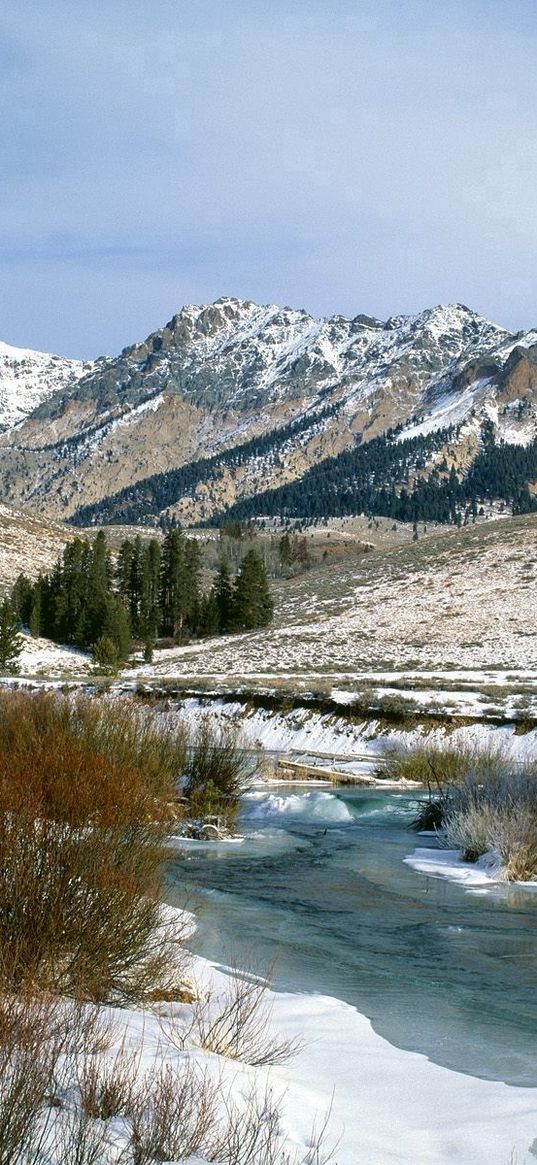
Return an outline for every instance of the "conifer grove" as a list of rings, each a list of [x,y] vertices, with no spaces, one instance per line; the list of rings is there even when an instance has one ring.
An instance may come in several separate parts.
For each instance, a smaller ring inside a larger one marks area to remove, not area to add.
[[[33,636],[44,636],[54,641],[93,651],[97,662],[109,667],[124,661],[130,652],[133,639],[143,643],[148,655],[159,638],[180,642],[195,637],[248,630],[271,623],[273,609],[264,562],[253,548],[246,552],[234,578],[226,558],[222,557],[216,577],[209,589],[203,590],[201,552],[197,542],[184,536],[179,527],[168,531],[162,542],[156,539],[144,540],[139,536],[123,541],[116,556],[111,555],[104,532],[100,530],[93,541],[77,538],[65,546],[62,556],[49,574],[41,574],[35,583],[22,574],[16,581],[11,600],[15,615]]]

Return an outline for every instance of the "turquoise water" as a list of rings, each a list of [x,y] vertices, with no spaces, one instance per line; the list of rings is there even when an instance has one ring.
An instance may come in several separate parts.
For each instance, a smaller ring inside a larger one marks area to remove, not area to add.
[[[217,961],[264,969],[273,964],[276,986],[292,991],[318,991],[347,1000],[370,1018],[376,1031],[395,1045],[427,1054],[432,1061],[472,1074],[516,1084],[537,1086],[537,892],[504,887],[473,894],[453,883],[414,872],[402,860],[416,845],[435,844],[408,831],[415,799],[407,794],[345,788],[329,793],[290,791],[288,785],[245,801],[240,827],[242,843],[179,849],[170,866],[168,901],[189,906],[200,915],[195,950]]]

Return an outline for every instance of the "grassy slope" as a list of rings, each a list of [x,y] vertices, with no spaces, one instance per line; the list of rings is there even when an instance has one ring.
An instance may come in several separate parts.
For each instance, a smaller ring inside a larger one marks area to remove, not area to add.
[[[512,672],[536,668],[537,628],[535,621],[537,515],[502,519],[460,530],[452,529],[421,537],[418,542],[369,553],[356,560],[317,568],[300,577],[275,585],[276,609],[274,626],[265,631],[197,644],[159,655],[147,673],[163,676],[215,676],[252,679],[259,677],[301,678],[318,677],[354,681],[365,674],[375,672],[485,670]]]
[[[11,508],[0,504],[0,593],[5,593],[10,590],[19,574],[24,572],[31,578],[36,578],[40,571],[47,571],[54,565],[66,542],[71,540],[77,535],[73,529],[58,523],[48,521],[26,511]]]

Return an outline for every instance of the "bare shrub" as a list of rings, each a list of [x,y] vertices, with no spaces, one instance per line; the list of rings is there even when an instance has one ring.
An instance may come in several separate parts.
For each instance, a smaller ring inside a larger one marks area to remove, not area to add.
[[[30,1165],[37,1160],[48,1136],[51,1110],[50,1105],[55,1099],[55,1075],[64,1045],[59,1018],[59,1005],[49,999],[24,995],[17,999],[0,997],[0,1165]]]
[[[241,1105],[227,1098],[225,1102],[225,1118],[216,1143],[208,1159],[218,1165],[328,1165],[334,1159],[334,1151],[327,1146],[326,1139],[331,1110],[326,1115],[319,1128],[312,1128],[309,1148],[303,1153],[287,1149],[282,1139],[280,1124],[280,1102],[275,1101],[269,1087],[260,1095],[252,1088]]]
[[[268,1088],[263,1095],[259,1096],[252,1090],[241,1107],[228,1099],[225,1102],[225,1119],[211,1157],[219,1165],[285,1165],[292,1160],[283,1156],[280,1135],[280,1113]]]
[[[415,716],[419,709],[419,704],[414,698],[405,696],[395,693],[389,693],[379,697],[373,707],[376,707],[380,715],[388,719],[403,720]]]
[[[152,828],[141,824],[126,830],[119,824],[103,833],[95,830],[77,831],[21,812],[0,815],[0,861],[4,875],[0,887],[0,937],[3,973],[15,987],[26,981],[100,1000],[118,990],[128,997],[136,997],[154,978],[167,956],[160,932],[160,869],[162,858],[157,849]]]
[[[141,1054],[141,1050],[127,1052],[123,1041],[113,1059],[106,1059],[101,1056],[87,1055],[79,1057],[77,1067],[77,1078],[79,1094],[79,1107],[86,1116],[94,1120],[106,1121],[118,1115],[129,1115],[134,1103]]]
[[[217,1122],[217,1102],[218,1086],[192,1064],[178,1066],[162,1065],[153,1077],[146,1077],[135,1092],[130,1109],[131,1132],[129,1144],[121,1159],[136,1165],[152,1165],[156,1161],[164,1162],[187,1158],[196,1153],[204,1153],[210,1151]]]
[[[161,733],[132,707],[88,698],[73,700],[50,693],[33,694],[0,692],[0,865],[4,874],[0,886],[0,972],[11,986],[30,981],[79,996],[101,1000],[118,991],[131,998],[139,998],[165,969],[170,957],[165,934],[160,925],[162,872],[166,855],[163,844],[169,823],[169,804],[175,792],[175,765],[181,763],[183,735],[162,744]],[[180,945],[176,927],[175,948]]]
[[[55,1157],[63,1165],[102,1165],[110,1159],[109,1155],[110,1143],[106,1125],[99,1121],[95,1121],[83,1107],[77,1106],[66,1110],[55,1122],[52,1146]]]
[[[189,1040],[208,1051],[255,1066],[270,1065],[285,1063],[297,1053],[301,1043],[296,1040],[285,1040],[271,1035],[272,1006],[267,997],[271,980],[247,975],[232,969],[225,992],[216,994],[209,991],[196,998],[191,1006],[192,1018],[190,1025],[184,1030],[173,1015],[162,1021],[163,1029],[173,1043],[183,1050]]]
[[[142,1084],[131,1114],[132,1129],[128,1144],[120,1157],[120,1165],[152,1165],[156,1161],[184,1160],[195,1154],[216,1165],[327,1165],[333,1158],[333,1152],[326,1147],[326,1137],[330,1112],[317,1130],[312,1130],[309,1148],[303,1153],[287,1149],[281,1131],[280,1102],[275,1100],[269,1088],[260,1094],[252,1086],[240,1102],[222,1092],[221,1082],[211,1082],[206,1074],[189,1065],[175,1068],[163,1065],[152,1080]]]
[[[84,755],[104,757],[111,765],[136,771],[142,776],[144,789],[165,797],[173,789],[184,768],[189,730],[179,718],[157,717],[148,709],[137,705],[131,700],[59,695],[51,692],[14,692],[5,690],[0,692],[0,759],[4,759],[14,752],[22,757],[34,758],[40,746],[47,749],[59,738],[77,742]],[[87,802],[92,803],[90,789]],[[113,791],[118,792],[117,783]]]

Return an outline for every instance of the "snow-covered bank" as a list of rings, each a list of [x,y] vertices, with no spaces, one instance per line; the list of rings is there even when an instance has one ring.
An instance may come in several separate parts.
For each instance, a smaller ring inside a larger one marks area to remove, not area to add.
[[[479,888],[500,884],[506,885],[499,856],[493,852],[484,853],[476,862],[471,863],[463,861],[460,850],[418,847],[404,859],[405,863],[418,872],[436,877],[443,877],[462,884],[470,889]],[[527,881],[509,882],[509,884],[518,888],[537,889],[537,882]]]
[[[519,736],[513,723],[499,727],[484,723],[477,723],[447,730],[441,727],[426,729],[415,726],[406,731],[389,727],[375,719],[356,721],[336,712],[323,713],[311,707],[301,706],[288,711],[280,711],[242,701],[189,697],[170,705],[178,715],[194,725],[208,714],[217,721],[241,729],[251,743],[273,753],[297,754],[307,761],[309,757],[329,758],[344,775],[352,772],[370,774],[385,751],[425,740],[432,744],[440,744],[449,739],[450,745],[507,746],[512,756],[521,760],[535,755],[537,750],[537,729]]]
[[[126,1047],[140,1052],[139,1073],[151,1071],[157,1057],[174,1066],[195,1063],[218,1082],[223,1095],[229,1095],[240,1105],[253,1086],[260,1097],[270,1091],[280,1110],[280,1131],[287,1150],[297,1149],[301,1161],[309,1146],[313,1126],[319,1130],[327,1113],[331,1112],[326,1146],[339,1141],[334,1159],[340,1165],[483,1165],[507,1165],[515,1159],[523,1163],[537,1134],[537,1090],[479,1080],[432,1064],[424,1056],[395,1048],[374,1032],[369,1021],[349,1005],[327,996],[270,993],[274,1035],[302,1039],[302,1047],[285,1066],[254,1068],[203,1051],[188,1041],[185,1050],[179,1050],[167,1038],[167,1017],[173,1010],[188,1030],[190,1005],[161,1005],[160,1011],[115,1010],[111,1013],[117,1030],[116,1049],[126,1035]],[[229,977],[226,971],[196,957],[193,976],[203,990],[211,989],[214,998],[226,991]],[[121,1122],[115,1121],[116,1144],[121,1142]]]
[[[404,859],[405,863],[418,872],[437,877],[444,877],[462,884],[470,888],[496,884],[502,881],[501,865],[496,854],[489,853],[485,854],[474,863],[463,862],[459,850],[418,847]]]

